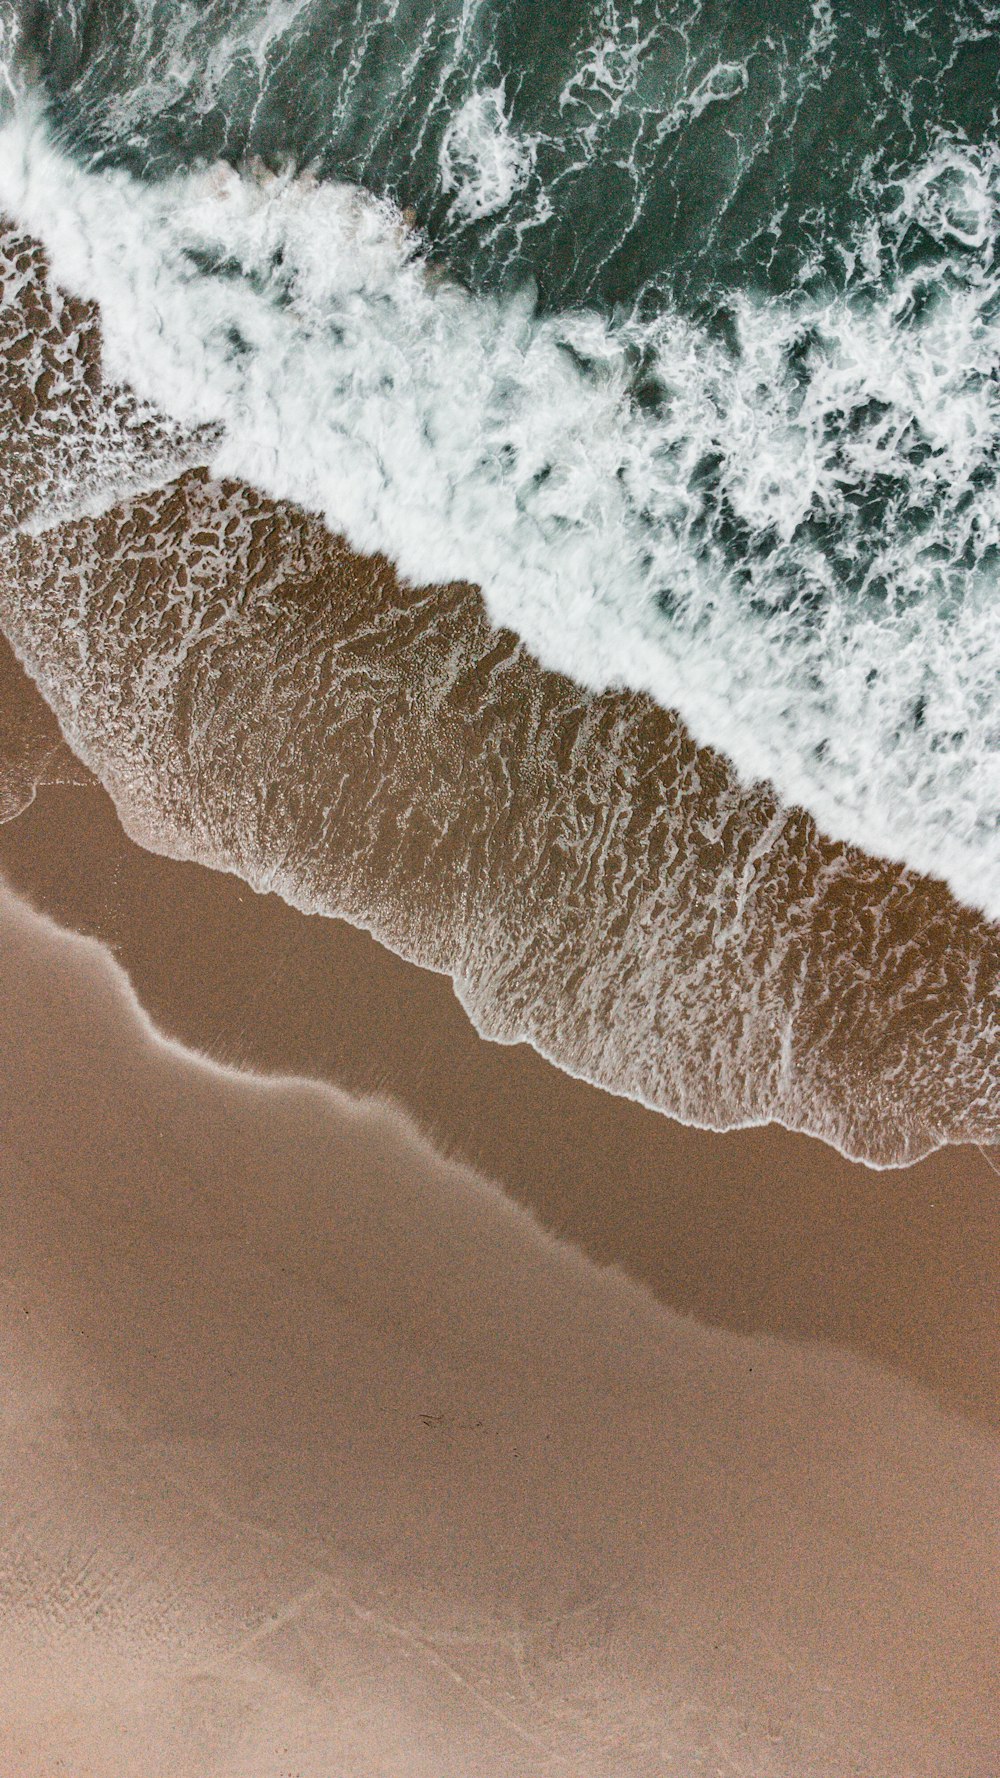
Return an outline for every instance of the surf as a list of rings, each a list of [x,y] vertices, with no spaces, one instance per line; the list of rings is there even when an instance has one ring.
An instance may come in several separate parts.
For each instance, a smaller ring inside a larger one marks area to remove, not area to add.
[[[360,553],[384,552],[413,583],[471,581],[481,588],[494,623],[515,630],[541,662],[592,689],[632,686],[679,712],[697,740],[726,754],[743,780],[766,779],[832,836],[944,879],[959,898],[994,915],[1000,910],[1000,734],[996,725],[1000,406],[1000,281],[993,261],[1000,204],[1000,155],[947,142],[874,204],[847,292],[807,291],[787,303],[733,291],[720,326],[701,325],[674,308],[611,320],[592,310],[539,315],[530,291],[499,299],[473,295],[440,271],[394,205],[353,187],[218,164],[151,184],[118,169],[87,170],[57,146],[37,103],[22,100],[0,133],[0,203],[46,243],[57,280],[100,306],[107,371],[183,426],[211,431],[210,467],[319,514]],[[935,245],[934,256],[908,253],[915,232]]]

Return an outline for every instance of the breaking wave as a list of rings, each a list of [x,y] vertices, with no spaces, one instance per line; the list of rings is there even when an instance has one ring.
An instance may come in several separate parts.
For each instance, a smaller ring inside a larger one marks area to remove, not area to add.
[[[212,429],[211,468],[314,511],[359,551],[386,553],[412,583],[468,580],[481,586],[492,620],[515,630],[541,662],[594,689],[624,684],[680,712],[696,739],[727,754],[744,781],[767,778],[785,800],[806,806],[826,832],[945,879],[961,900],[1000,912],[1000,593],[1000,269],[1000,154],[942,139],[926,163],[875,189],[841,289],[809,285],[781,299],[735,290],[708,321],[664,301],[652,316],[539,311],[531,294],[473,295],[440,272],[394,205],[347,185],[212,165],[149,183],[120,168],[86,169],[58,146],[36,106],[23,100],[0,134],[0,203],[46,242],[59,281],[100,304],[108,371],[184,426]],[[482,214],[509,198],[532,152],[508,133],[501,88],[455,117],[440,162],[454,204]],[[733,70],[712,79],[738,91]]]

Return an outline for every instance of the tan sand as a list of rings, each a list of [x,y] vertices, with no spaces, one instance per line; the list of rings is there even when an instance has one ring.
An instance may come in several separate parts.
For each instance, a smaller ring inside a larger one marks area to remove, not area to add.
[[[88,791],[46,788],[19,819],[0,827],[0,868],[29,899],[66,925],[108,942],[161,1028],[211,1057],[268,1073],[291,1072],[396,1099],[443,1150],[499,1180],[551,1230],[567,1235],[597,1261],[614,1262],[672,1307],[739,1331],[825,1338],[911,1376],[947,1403],[997,1428],[1000,1334],[996,1312],[998,1158],[970,1148],[946,1149],[909,1170],[872,1172],[819,1143],[775,1127],[720,1136],[693,1130],[566,1076],[526,1046],[483,1044],[456,1001],[449,981],[406,963],[345,922],[303,916],[274,896],[256,896],[235,877],[148,854],[125,837],[108,798],[95,784]]]
[[[720,1772],[754,1778],[862,1773],[868,1778],[994,1778],[1000,1753],[994,1688],[996,1448],[878,1369],[821,1349],[705,1332],[548,1237],[489,1185],[436,1157],[394,1112],[301,1083],[261,1085],[205,1066],[154,1039],[104,951],[41,923],[5,892],[0,899],[0,994],[4,1008],[2,1286],[1,1767],[12,1778],[332,1778],[503,1778]]]

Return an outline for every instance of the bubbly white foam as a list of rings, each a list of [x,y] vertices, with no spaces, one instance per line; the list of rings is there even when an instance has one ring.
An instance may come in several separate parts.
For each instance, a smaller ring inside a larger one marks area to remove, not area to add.
[[[452,220],[471,222],[496,214],[507,206],[532,168],[536,145],[513,132],[507,113],[504,82],[493,87],[474,92],[456,113],[442,139],[439,161],[442,190],[453,195],[449,213]]]
[[[711,105],[731,101],[744,92],[748,84],[748,69],[744,63],[717,62],[688,95],[677,101],[663,117],[658,126],[658,133],[661,137],[676,131],[698,118]]]
[[[59,152],[37,113],[24,105],[0,133],[0,203],[46,242],[58,280],[101,305],[108,370],[184,425],[220,428],[210,467],[315,510],[359,551],[385,551],[414,582],[468,579],[481,585],[493,619],[516,630],[542,662],[594,687],[626,683],[679,710],[698,741],[725,751],[744,778],[768,777],[787,800],[806,805],[827,832],[945,878],[960,897],[1000,915],[1000,625],[997,621],[1000,500],[994,460],[1000,435],[1000,285],[993,257],[1000,212],[1000,156],[947,144],[887,195],[851,263],[854,293],[805,294],[794,304],[733,295],[729,341],[667,308],[653,321],[612,324],[587,312],[537,319],[528,300],[475,299],[428,270],[395,210],[345,186],[243,176],[221,166],[146,186],[117,171],[87,173]],[[454,188],[474,210],[507,187],[525,150],[505,138],[502,101],[452,141]],[[905,253],[917,230],[938,256]]]

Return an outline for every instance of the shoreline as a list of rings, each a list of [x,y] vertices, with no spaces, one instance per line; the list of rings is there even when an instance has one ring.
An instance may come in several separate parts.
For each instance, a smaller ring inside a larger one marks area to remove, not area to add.
[[[97,314],[52,289],[38,244],[6,234],[12,293],[0,317],[9,359],[0,395],[5,477],[0,504],[0,623],[58,716],[69,744],[110,789],[124,824],[142,844],[229,870],[301,907],[346,918],[423,967],[447,972],[485,1039],[527,1041],[569,1073],[699,1128],[785,1126],[882,1165],[901,1164],[945,1141],[995,1142],[1000,1129],[995,1003],[1000,987],[1000,930],[958,906],[942,886],[824,840],[802,811],[781,808],[763,785],[747,790],[670,715],[638,695],[592,695],[536,665],[512,633],[493,629],[475,587],[410,588],[379,558],[359,558],[304,512],[184,467],[199,447],[104,381]],[[124,473],[132,494],[87,517],[92,490]],[[64,518],[45,531],[24,521],[52,500]]]
[[[62,1760],[75,1772],[315,1778],[386,1770],[454,1778],[534,1778],[541,1768],[609,1778],[726,1756],[735,1770],[798,1778],[860,1764],[876,1778],[990,1771],[993,1681],[986,1653],[995,1612],[987,1531],[996,1446],[881,1369],[818,1345],[708,1331],[547,1234],[488,1180],[440,1156],[394,1109],[323,1087],[226,1076],[158,1036],[105,948],[56,929],[0,890],[0,975],[12,1044],[2,1118],[8,1162],[0,1312],[9,1364],[3,1436],[9,1509],[0,1528],[0,1644],[10,1656],[4,1757],[15,1778],[38,1778]]]
[[[915,1378],[940,1399],[991,1428],[1000,1424],[991,1383],[1000,1354],[988,1283],[996,1251],[989,1214],[996,1187],[987,1156],[951,1146],[908,1168],[877,1171],[844,1159],[822,1142],[775,1126],[713,1135],[572,1078],[527,1045],[495,1045],[477,1035],[446,977],[410,964],[346,922],[299,913],[275,895],[260,897],[235,876],[147,852],[124,834],[107,794],[92,785],[41,785],[33,804],[0,828],[0,870],[17,892],[66,927],[110,944],[148,1016],[166,1035],[210,1060],[273,1077],[326,1081],[361,1097],[389,1097],[445,1153],[495,1179],[549,1229],[570,1239],[599,1264],[617,1266],[670,1306],[732,1330],[828,1340]]]
[[[41,235],[0,217],[0,1778],[1000,1778],[1000,1316],[1000,787],[991,570],[1000,551],[1000,320],[986,286],[1000,235],[1000,157],[976,44],[945,15],[881,33],[817,4],[766,37],[732,8],[684,22],[552,15],[523,68],[511,20],[366,18],[167,16],[134,41],[42,7],[0,138],[0,190]],[[516,263],[551,264],[609,292],[608,313],[518,283]],[[299,129],[347,160],[271,161]],[[819,139],[848,96],[865,110],[856,141]],[[955,124],[927,149],[921,117]],[[831,283],[823,259],[858,236]],[[958,129],[968,98],[987,136]],[[395,210],[397,168],[417,207]]]

